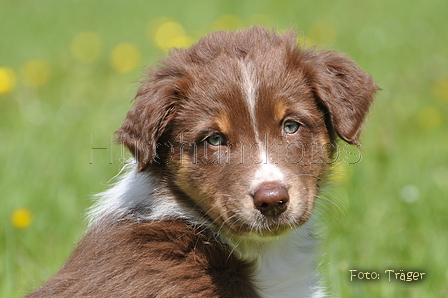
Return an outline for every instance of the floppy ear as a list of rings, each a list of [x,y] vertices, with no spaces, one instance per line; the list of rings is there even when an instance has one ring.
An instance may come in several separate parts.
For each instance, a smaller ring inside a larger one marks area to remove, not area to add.
[[[172,75],[153,72],[148,80],[144,82],[138,91],[135,97],[135,104],[128,113],[120,129],[116,132],[119,141],[125,145],[134,156],[138,164],[138,172],[144,171],[157,155],[157,142],[167,128],[167,127],[174,117],[177,102],[179,97],[178,88],[178,79]]]
[[[379,89],[369,74],[361,69],[351,60],[340,53],[323,51],[317,53],[312,57],[318,61],[313,61],[314,78],[312,83],[315,94],[320,102],[325,106],[329,113],[332,126],[339,137],[350,144],[359,145],[359,137],[363,122],[367,114],[374,97],[375,92]]]

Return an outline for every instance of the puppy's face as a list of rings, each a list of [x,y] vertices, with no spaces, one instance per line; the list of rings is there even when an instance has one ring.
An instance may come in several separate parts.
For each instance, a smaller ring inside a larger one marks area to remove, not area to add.
[[[153,71],[138,95],[138,100],[119,132],[121,140],[130,148],[139,162],[139,169],[150,171],[162,178],[170,188],[175,188],[179,199],[184,201],[224,232],[231,235],[256,234],[260,236],[275,236],[304,223],[310,216],[317,191],[327,172],[335,147],[334,132],[349,143],[357,143],[361,125],[376,88],[370,77],[347,59],[339,54],[307,52],[295,49],[293,37],[272,35],[260,27],[234,33],[220,33],[209,36],[190,49],[175,51],[162,67]]]
[[[190,84],[171,124],[169,134],[164,141],[169,141],[173,148],[164,158],[177,186],[217,225],[233,234],[256,232],[263,235],[277,234],[302,223],[309,217],[318,185],[324,178],[330,158],[331,140],[325,121],[325,113],[316,103],[311,90],[302,74],[289,72],[274,65],[261,70],[252,62],[217,58],[212,68],[199,68],[194,76],[189,77]]]

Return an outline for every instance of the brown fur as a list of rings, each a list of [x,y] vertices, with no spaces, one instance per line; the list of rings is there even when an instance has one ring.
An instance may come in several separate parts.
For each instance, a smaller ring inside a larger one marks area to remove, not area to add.
[[[55,278],[28,296],[28,298],[39,297],[124,297],[181,298],[194,297],[213,298],[258,297],[250,281],[251,264],[237,260],[227,247],[212,237],[205,235],[187,223],[181,221],[139,222],[125,220],[110,226],[98,226],[84,238],[69,260]]]

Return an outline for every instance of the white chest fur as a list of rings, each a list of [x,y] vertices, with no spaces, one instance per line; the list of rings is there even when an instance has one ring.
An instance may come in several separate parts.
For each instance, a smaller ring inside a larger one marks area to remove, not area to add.
[[[308,223],[299,228],[279,237],[267,239],[247,239],[243,240],[239,239],[236,243],[240,242],[235,249],[242,259],[255,260],[257,265],[254,277],[255,282],[260,294],[264,298],[291,298],[308,297],[317,298],[325,296],[318,284],[318,276],[315,271],[316,267],[315,260],[316,256],[315,252],[316,240],[311,236],[310,227],[312,225],[309,221]]]

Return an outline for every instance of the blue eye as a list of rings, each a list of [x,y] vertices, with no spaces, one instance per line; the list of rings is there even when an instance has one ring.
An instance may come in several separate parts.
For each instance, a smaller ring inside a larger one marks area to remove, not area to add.
[[[294,121],[289,120],[284,123],[284,133],[287,134],[293,134],[299,130],[300,124],[299,123]]]
[[[206,140],[208,143],[214,146],[218,146],[223,145],[226,143],[226,140],[222,135],[218,134],[214,134],[216,135],[209,136]]]

